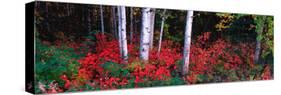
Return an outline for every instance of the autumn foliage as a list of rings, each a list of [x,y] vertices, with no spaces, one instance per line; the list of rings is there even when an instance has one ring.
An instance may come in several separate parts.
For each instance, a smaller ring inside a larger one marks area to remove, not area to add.
[[[269,80],[273,79],[274,47],[273,41],[274,37],[273,16],[229,13],[218,13],[202,11],[161,9],[136,7],[114,6],[92,5],[50,2],[38,2],[31,8],[35,8],[31,12],[34,17],[28,25],[34,27],[26,33],[33,32],[35,37],[27,37],[35,41],[28,41],[35,46],[33,52],[36,56],[26,56],[35,59],[33,66],[26,66],[30,71],[34,72],[32,82],[28,82],[27,88],[35,93],[51,93],[117,89],[180,85],[241,81],[258,80]],[[189,56],[189,59],[183,57],[183,55]],[[186,59],[184,63],[183,59]]]
[[[128,46],[129,56],[128,63],[124,63],[121,58],[119,52],[118,40],[109,40],[105,35],[97,34],[94,36],[98,39],[95,45],[96,52],[88,52],[84,57],[80,57],[77,61],[79,63],[79,67],[77,67],[77,75],[72,75],[62,74],[59,79],[64,82],[61,86],[57,86],[55,90],[50,88],[47,93],[56,92],[88,90],[110,89],[153,86],[152,85],[158,86],[163,85],[189,84],[211,82],[222,82],[242,80],[271,79],[272,79],[269,65],[261,65],[267,67],[264,69],[258,69],[259,66],[253,62],[254,51],[253,47],[248,47],[254,45],[253,43],[245,43],[233,44],[220,38],[215,41],[209,41],[211,32],[206,32],[195,38],[191,45],[190,68],[188,75],[184,76],[180,75],[182,61],[181,44],[168,40],[163,41],[163,45],[159,57],[157,54],[157,50],[153,49],[150,51],[149,62],[147,63],[142,62],[138,57],[139,53],[137,44],[129,44]],[[79,44],[72,43],[68,46],[79,50]],[[258,71],[262,73],[255,74],[251,71]]]

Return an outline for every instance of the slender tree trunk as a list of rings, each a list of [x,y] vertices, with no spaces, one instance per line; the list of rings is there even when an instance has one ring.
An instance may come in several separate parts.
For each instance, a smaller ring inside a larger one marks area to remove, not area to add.
[[[140,49],[140,59],[141,59],[146,62],[147,60],[148,62],[149,56],[149,47],[151,30],[150,27],[151,29],[150,25],[151,21],[150,23],[150,13],[151,9],[149,8],[143,8],[142,11],[142,23],[141,34]]]
[[[257,40],[256,41],[256,47],[255,51],[254,60],[255,63],[259,63],[259,59],[261,46],[261,41]]]
[[[111,29],[111,33],[112,33],[114,38],[116,38],[115,34],[115,30],[114,21],[115,21],[114,16],[115,15],[113,5],[110,12],[110,17],[111,15],[110,20],[111,25],[110,23],[111,26],[110,29]]]
[[[131,6],[130,11],[130,44],[133,44],[133,8]]]
[[[46,10],[46,14],[45,14],[46,16],[45,20],[46,20],[48,21],[46,21],[46,24],[47,32],[50,32],[50,26],[49,22],[50,24],[50,20],[47,20],[47,19],[49,19],[49,11],[48,4],[47,2],[45,6]]]
[[[88,26],[87,24],[88,28],[88,32],[91,32],[92,31],[91,26],[91,6],[89,4],[87,7],[87,14],[88,12],[87,20],[88,24],[87,22]],[[68,11],[68,13],[69,13],[69,12]]]
[[[104,33],[104,21],[103,12],[103,8],[101,4],[100,6],[100,11],[101,23],[101,31],[103,35]]]
[[[208,20],[205,22],[204,21],[204,25],[203,32],[210,31],[206,29],[208,29],[208,26],[210,26],[209,23],[210,22],[212,21],[212,19],[209,15],[206,19]],[[220,33],[222,33],[221,31]]]
[[[116,8],[117,7],[112,7],[112,11],[113,23],[113,29],[114,27],[113,31],[114,31],[115,38],[118,38],[118,34],[117,23],[118,20],[116,20],[116,10],[115,12]]]
[[[117,19],[118,23],[118,39],[120,52],[120,56],[122,59],[123,55],[122,57],[123,53],[122,48],[123,48],[122,46],[121,33],[121,23],[122,25],[121,20],[121,11],[119,5],[117,8],[117,13],[118,21]]]
[[[68,8],[69,7],[68,9],[69,13],[69,15],[70,17],[73,12],[72,10],[73,8],[73,4],[69,4]]]
[[[187,13],[186,20],[185,35],[184,47],[183,58],[183,68],[182,75],[186,75],[188,73],[189,65],[190,50],[191,42],[191,37],[192,27],[193,15],[193,11],[188,11]]]
[[[121,56],[122,57],[124,62],[127,63],[128,55],[127,45],[126,32],[126,14],[125,10],[126,10],[124,6],[119,6],[118,9],[118,14],[119,22],[118,20],[119,24],[118,26],[119,28],[119,43],[121,50],[120,52]]]
[[[154,48],[153,47],[153,42],[154,32],[154,28],[155,16],[155,12],[156,10],[155,9],[151,9],[150,22],[151,27],[150,30],[151,28],[150,32],[151,30],[150,39],[150,49]]]
[[[261,45],[261,39],[260,40],[259,35],[261,38],[264,27],[265,19],[265,18],[263,15],[261,18],[257,18],[258,22],[257,20],[258,24],[257,22],[257,28],[260,28],[255,32],[257,32],[257,36],[258,36],[256,40],[256,47],[255,51],[254,60],[255,63],[259,63],[260,58],[258,57],[260,57]]]
[[[111,35],[112,33],[112,37],[116,37],[114,35],[115,31],[114,33],[114,25],[113,16],[113,12],[112,8],[110,8],[110,12],[108,12],[109,14],[108,13],[109,17],[109,24],[110,28],[109,26],[110,31],[109,29],[110,33]]]
[[[135,32],[136,35],[139,35],[136,33],[140,33],[138,31],[138,26],[139,26],[137,22],[137,17],[135,17],[134,20],[134,28],[133,28]]]
[[[70,10],[69,3],[66,4],[67,10],[67,16],[70,16]]]
[[[160,34],[159,38],[159,42],[157,43],[159,43],[158,48],[158,53],[157,51],[158,58],[160,56],[161,46],[163,33],[164,26],[165,20],[165,16],[166,10],[163,11],[163,12],[161,24]]]
[[[135,15],[134,21],[133,25],[134,23],[134,28],[133,28],[137,36],[137,33],[139,33],[138,30],[138,26],[139,26],[137,21],[138,19],[137,15],[136,17]]]

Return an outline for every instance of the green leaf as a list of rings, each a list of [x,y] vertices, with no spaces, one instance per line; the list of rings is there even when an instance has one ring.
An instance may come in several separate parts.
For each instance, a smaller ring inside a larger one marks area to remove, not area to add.
[[[107,73],[108,71],[110,75],[115,77],[119,77],[121,73],[122,69],[121,65],[118,64],[113,62],[105,62],[105,63],[101,65]]]
[[[185,83],[184,80],[179,77],[176,77],[171,79],[171,84],[174,85],[181,85]]]
[[[261,41],[263,39],[262,35],[258,35],[256,39],[259,41]]]

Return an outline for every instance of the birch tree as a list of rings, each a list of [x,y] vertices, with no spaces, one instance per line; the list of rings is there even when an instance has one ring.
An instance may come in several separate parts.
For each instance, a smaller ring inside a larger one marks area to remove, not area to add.
[[[182,75],[186,75],[188,73],[190,54],[191,38],[192,27],[193,17],[193,11],[188,11],[187,14],[186,19],[185,34],[184,46],[183,59],[183,65],[182,69],[183,67]]]
[[[126,32],[126,17],[125,6],[119,6],[118,9],[118,28],[119,40],[120,54],[122,59],[123,57],[123,61],[126,63],[127,63],[128,55],[127,45]]]
[[[121,20],[122,22],[121,17],[121,8],[119,7],[117,7],[117,15],[118,21],[117,19],[118,25],[118,40],[120,53],[120,57],[123,58],[123,53],[122,46],[123,48],[122,44],[122,40],[121,37],[122,39],[121,32],[122,28],[121,24],[122,26]]]
[[[101,31],[103,35],[104,33],[104,26],[103,13],[103,8],[101,4],[100,6],[100,11],[101,23]]]
[[[143,8],[142,11],[142,23],[141,32],[140,47],[140,59],[145,60],[143,61],[148,61],[149,57],[149,47],[151,30],[150,27],[151,29],[150,25],[151,21],[150,23],[150,13],[151,9],[149,8]]]
[[[260,16],[256,17],[256,20],[255,20],[257,24],[256,29],[257,35],[256,42],[256,46],[254,58],[255,63],[259,63],[260,57],[259,59],[260,55],[261,47],[262,33],[264,29],[264,26],[266,18],[265,16]]]
[[[156,9],[151,9],[150,18],[150,32],[151,30],[150,39],[150,49],[154,48],[153,47],[153,43],[154,31],[154,27],[155,17],[155,13]]]
[[[160,33],[158,45],[158,52],[157,53],[158,57],[159,57],[161,49],[162,38],[163,34],[164,25],[166,17],[165,18],[166,9],[163,11],[161,23]]]

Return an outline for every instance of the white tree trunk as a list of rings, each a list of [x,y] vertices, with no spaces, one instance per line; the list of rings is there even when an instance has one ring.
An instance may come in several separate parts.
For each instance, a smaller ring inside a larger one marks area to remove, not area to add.
[[[151,30],[150,27],[151,29],[150,25],[151,21],[150,23],[150,13],[151,9],[149,8],[143,8],[142,11],[142,23],[141,34],[140,49],[140,59],[145,60],[143,61],[148,61],[149,57],[149,47]]]
[[[158,57],[159,57],[161,50],[161,46],[163,33],[164,26],[165,20],[165,16],[166,10],[163,11],[163,12],[161,24],[160,34],[159,38],[159,42],[157,43],[159,43],[158,48],[158,54],[157,52]]]
[[[193,11],[188,11],[187,13],[186,20],[185,35],[184,45],[183,60],[183,68],[182,75],[186,75],[188,73],[190,54],[191,38],[192,27],[193,15]]]
[[[103,14],[103,9],[101,4],[100,6],[100,11],[101,23],[101,31],[103,35],[104,33],[104,22],[103,17],[104,19]]]
[[[256,47],[255,51],[254,60],[255,63],[259,63],[259,59],[261,47],[261,41],[257,40],[256,41]]]
[[[155,13],[156,9],[151,9],[150,22],[150,27],[151,25],[150,32],[151,30],[150,39],[150,49],[154,48],[153,47],[153,43],[154,31],[154,27],[155,17]]]
[[[127,63],[128,55],[127,45],[126,32],[126,15],[125,8],[124,6],[120,6],[119,8],[118,6],[118,11],[119,25],[118,24],[119,30],[119,43],[121,50],[120,49],[120,54],[123,59],[124,62]]]
[[[130,11],[130,44],[133,44],[133,8],[131,6]]]
[[[122,39],[121,35],[121,31],[122,27],[121,26],[122,23],[121,20],[122,22],[121,17],[121,8],[119,7],[117,7],[117,13],[118,21],[117,19],[118,23],[118,39],[119,45],[120,55],[121,59],[123,57],[122,44],[122,40],[121,37]]]
[[[259,63],[260,58],[258,57],[260,57],[261,45],[261,39],[257,39],[259,38],[257,37],[256,42],[256,47],[255,51],[254,60],[255,63]],[[257,29],[259,30],[255,32],[257,32],[257,36],[261,36],[262,36],[262,34],[264,27],[265,19],[267,18],[264,17],[260,17],[262,18],[257,18],[258,21],[259,19],[258,23],[259,25],[258,26],[260,27],[257,27],[261,29]]]

